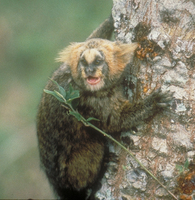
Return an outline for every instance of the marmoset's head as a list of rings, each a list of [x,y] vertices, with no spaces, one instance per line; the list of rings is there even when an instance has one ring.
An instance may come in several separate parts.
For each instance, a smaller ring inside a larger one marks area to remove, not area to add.
[[[123,73],[126,66],[132,59],[134,52],[137,47],[137,43],[128,44],[124,44],[117,42],[112,42],[107,40],[99,39],[91,39],[87,41],[80,43],[74,43],[69,46],[63,50],[60,54],[60,56],[57,60],[66,64],[70,67],[73,79],[78,86],[83,90],[93,91],[97,91],[102,89],[106,89],[112,86],[117,83]]]

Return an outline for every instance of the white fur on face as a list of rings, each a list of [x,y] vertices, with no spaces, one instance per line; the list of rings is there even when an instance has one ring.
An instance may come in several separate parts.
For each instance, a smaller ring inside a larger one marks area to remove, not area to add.
[[[96,77],[100,78],[100,81],[96,84],[93,85],[88,83],[87,80],[88,77],[85,72],[85,67],[83,66],[81,66],[81,70],[82,78],[84,79],[84,83],[87,90],[93,91],[97,91],[101,89],[101,88],[104,87],[104,83],[105,84],[103,79],[104,75],[102,74],[102,70],[103,66],[97,66],[96,73],[95,71],[94,77]],[[94,62],[97,58],[98,57],[102,59],[104,59],[101,54],[97,49],[89,49],[85,50],[81,55],[81,58],[84,58],[88,65],[89,64],[90,64]]]
[[[87,63],[90,64],[91,63],[98,57],[102,58],[102,56],[100,52],[96,49],[89,49],[85,50],[81,55],[81,59],[82,58],[84,57]]]

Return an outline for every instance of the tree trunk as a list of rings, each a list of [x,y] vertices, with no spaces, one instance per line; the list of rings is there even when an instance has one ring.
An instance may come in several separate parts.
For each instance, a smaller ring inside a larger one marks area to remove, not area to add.
[[[166,111],[157,115],[149,121],[133,130],[122,134],[121,140],[129,141],[130,145],[132,139],[134,144],[129,147],[136,157],[179,199],[190,199],[195,198],[195,180],[195,74],[195,0],[114,0],[112,13],[114,21],[116,39],[126,43],[133,42],[137,42],[140,44],[135,56],[134,60],[130,67],[130,71],[124,83],[125,90],[130,101],[137,101],[148,95],[155,89],[161,87],[163,91],[169,90],[175,92],[170,111]],[[128,155],[118,146],[114,145],[113,151],[119,156],[119,163],[111,162],[103,180],[101,190],[97,193],[97,197],[102,200],[117,199],[125,200],[134,199],[175,199],[164,189],[149,175]],[[181,166],[176,168],[176,165],[184,165],[182,174],[178,169],[182,170]],[[188,166],[186,160],[192,163]],[[129,136],[131,140],[126,140]]]

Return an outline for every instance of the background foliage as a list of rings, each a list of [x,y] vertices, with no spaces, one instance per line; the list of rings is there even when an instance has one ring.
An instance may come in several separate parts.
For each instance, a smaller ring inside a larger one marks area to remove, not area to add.
[[[17,199],[26,198],[32,198],[37,199],[53,197],[44,173],[40,170],[36,134],[35,122],[37,109],[42,92],[47,80],[51,74],[59,65],[54,60],[60,50],[69,44],[69,42],[77,42],[84,41],[87,37],[111,12],[112,4],[112,0],[100,0],[96,1],[88,0],[27,0],[0,0],[0,98],[0,192],[0,199],[11,198]]]

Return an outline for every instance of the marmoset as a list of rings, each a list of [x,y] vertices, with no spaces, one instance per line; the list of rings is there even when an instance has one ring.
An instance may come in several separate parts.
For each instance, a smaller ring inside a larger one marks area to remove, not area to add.
[[[170,92],[162,93],[161,90],[157,90],[152,93],[145,99],[133,104],[128,101],[124,93],[122,82],[128,69],[127,65],[131,62],[137,45],[136,43],[128,44],[90,37],[89,39],[84,42],[71,44],[60,53],[58,60],[63,63],[53,74],[51,79],[55,81],[66,90],[68,90],[70,83],[74,89],[79,90],[80,94],[79,103],[77,107],[78,112],[85,118],[93,117],[99,119],[99,121],[93,121],[94,125],[113,136],[120,135],[121,131],[127,131],[143,122],[157,113],[167,108],[171,99]],[[51,95],[43,93],[37,116],[37,130],[41,163],[54,190],[61,199],[74,200],[94,199],[94,194],[98,187],[99,182],[104,174],[106,167],[107,158],[109,154],[106,138],[102,134],[91,128],[84,125],[73,116],[69,115],[67,109],[63,107],[59,101]],[[50,79],[46,86],[46,90],[57,90],[56,86]]]

